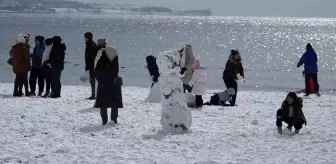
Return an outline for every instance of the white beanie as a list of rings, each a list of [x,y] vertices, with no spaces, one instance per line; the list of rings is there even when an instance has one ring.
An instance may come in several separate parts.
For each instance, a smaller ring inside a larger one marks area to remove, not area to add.
[[[17,42],[20,43],[25,43],[26,41],[24,35],[20,34],[18,36]]]

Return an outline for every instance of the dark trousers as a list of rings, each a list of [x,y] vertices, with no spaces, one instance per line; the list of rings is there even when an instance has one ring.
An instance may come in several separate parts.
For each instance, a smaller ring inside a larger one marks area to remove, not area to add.
[[[319,91],[318,77],[317,73],[315,74],[307,74],[306,72],[305,85],[306,94],[309,94],[310,92],[309,88],[310,84],[310,78],[312,78],[314,83],[315,83],[315,87],[316,93],[319,93]]]
[[[293,118],[283,116],[283,109],[279,109],[277,112],[276,126],[278,127],[282,127],[282,122],[284,122],[288,124],[288,128],[289,127],[291,128],[293,125],[296,130],[300,130],[302,127],[304,123],[302,120],[297,121],[293,123]]]
[[[61,97],[61,77],[62,69],[58,68],[51,68],[52,74],[52,84],[51,82],[52,90],[53,92],[52,97],[55,98]]]
[[[94,74],[94,70],[89,70],[90,81],[91,89],[91,97],[95,97],[95,84],[96,82]]]
[[[38,81],[38,85],[39,91],[37,92],[42,93],[43,93],[44,87],[43,69],[44,68],[39,68],[33,67],[31,70],[29,79],[30,91],[33,93],[35,93],[36,89],[36,81]]]
[[[202,107],[203,106],[203,102],[202,95],[197,95],[195,96],[196,100],[196,109],[198,107]]]
[[[192,93],[192,87],[187,84],[183,84],[183,92],[186,93],[186,91],[190,93],[191,91]]]
[[[226,86],[227,89],[232,88],[235,90],[235,94],[236,95],[232,96],[232,100],[230,101],[230,105],[233,106],[235,106],[236,102],[238,87],[238,85],[236,81],[232,81],[224,80],[224,82]]]
[[[100,111],[101,116],[103,123],[107,123],[108,119],[107,108],[101,108]],[[118,114],[118,108],[111,108],[111,120],[115,121],[116,122],[117,122]]]
[[[51,86],[52,80],[52,73],[51,68],[47,67],[44,67],[42,71],[43,73],[43,79],[45,83],[46,87],[46,93],[50,93]]]
[[[27,83],[28,79],[28,73],[15,73],[16,77],[15,76],[14,89],[14,94],[21,94],[21,95],[23,94],[22,91],[24,84]],[[26,89],[25,87],[26,91],[27,92],[27,88]],[[25,93],[27,94],[29,93],[27,93]]]

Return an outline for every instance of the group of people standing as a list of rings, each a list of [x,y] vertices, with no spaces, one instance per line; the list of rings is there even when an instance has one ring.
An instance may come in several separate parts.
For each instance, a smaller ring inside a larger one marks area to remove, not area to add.
[[[45,39],[43,36],[36,36],[34,42],[36,43],[31,54],[30,47],[31,47],[29,43],[30,39],[30,35],[28,34],[24,35],[20,34],[15,45],[13,45],[9,53],[10,55],[8,62],[12,67],[16,77],[15,78],[13,95],[14,97],[31,96],[36,96],[36,83],[38,83],[38,96],[44,97],[57,98],[61,97],[61,73],[64,68],[64,63],[66,46],[62,41],[61,37],[57,36],[50,38]],[[29,88],[28,85],[28,74],[30,71],[29,82]],[[23,93],[23,86],[25,90],[25,93]]]

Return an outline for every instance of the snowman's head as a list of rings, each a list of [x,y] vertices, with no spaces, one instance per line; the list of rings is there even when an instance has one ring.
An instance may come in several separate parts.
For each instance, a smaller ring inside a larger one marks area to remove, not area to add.
[[[159,53],[158,60],[158,64],[160,72],[164,73],[166,69],[171,70],[175,70],[173,69],[179,70],[180,68],[180,64],[181,56],[178,51],[174,50],[170,50],[172,51],[167,51]]]

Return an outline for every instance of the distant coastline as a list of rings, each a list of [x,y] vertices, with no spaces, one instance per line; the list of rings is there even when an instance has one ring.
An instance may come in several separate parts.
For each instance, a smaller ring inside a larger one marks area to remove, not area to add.
[[[57,1],[37,0],[0,0],[0,13],[39,13],[46,14],[69,13],[76,13],[99,14],[103,14],[114,13],[136,15],[164,15],[187,16],[212,16],[212,12],[210,8],[205,9],[191,10],[186,10],[182,11],[178,10],[173,10],[169,8],[165,7],[149,6],[139,7],[135,7],[131,5],[127,4],[123,5],[111,5],[91,3],[84,3],[75,1],[61,0]]]

